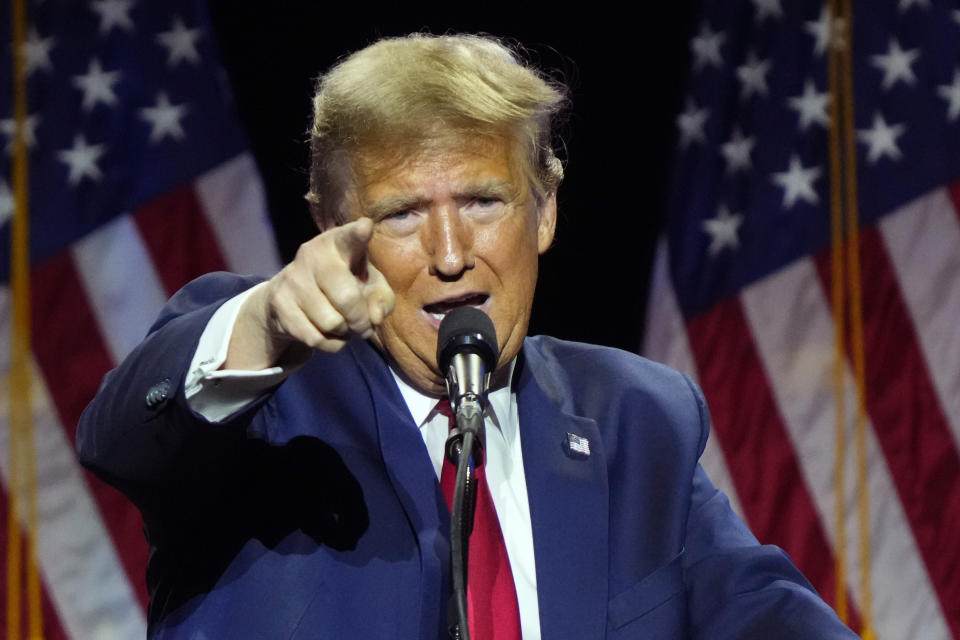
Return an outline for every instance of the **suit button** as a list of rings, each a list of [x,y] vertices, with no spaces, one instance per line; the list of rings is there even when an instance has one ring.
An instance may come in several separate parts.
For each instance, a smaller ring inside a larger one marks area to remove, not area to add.
[[[166,378],[161,381],[151,386],[148,390],[145,399],[147,407],[152,409],[157,408],[167,400],[170,390],[170,378]]]

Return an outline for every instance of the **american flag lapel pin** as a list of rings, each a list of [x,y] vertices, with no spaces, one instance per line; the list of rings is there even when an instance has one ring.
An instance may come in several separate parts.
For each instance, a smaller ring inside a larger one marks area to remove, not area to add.
[[[573,433],[567,432],[566,437],[566,443],[568,452],[574,456],[583,457],[588,457],[590,454],[590,444],[588,439]]]

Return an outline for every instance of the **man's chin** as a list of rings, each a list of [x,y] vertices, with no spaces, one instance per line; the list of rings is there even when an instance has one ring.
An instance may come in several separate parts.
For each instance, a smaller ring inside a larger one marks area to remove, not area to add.
[[[411,352],[405,357],[399,356],[384,346],[384,341],[378,330],[369,340],[385,359],[392,370],[404,380],[410,386],[427,395],[439,398],[447,395],[445,382],[438,373]],[[413,362],[405,362],[410,359]]]

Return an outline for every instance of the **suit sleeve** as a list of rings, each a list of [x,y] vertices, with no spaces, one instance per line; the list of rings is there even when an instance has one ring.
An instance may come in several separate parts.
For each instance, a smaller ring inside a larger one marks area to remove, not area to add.
[[[121,489],[139,506],[158,484],[170,484],[172,471],[190,457],[190,451],[205,447],[218,448],[235,437],[244,416],[235,416],[222,425],[212,425],[190,409],[184,395],[184,381],[199,338],[213,313],[227,300],[255,284],[256,280],[221,273],[205,276],[189,284],[171,298],[145,339],[117,368],[106,375],[96,396],[81,416],[77,436],[77,452],[82,463],[107,481]]]
[[[689,620],[694,637],[713,640],[774,638],[783,639],[850,639],[858,637],[841,622],[834,612],[819,596],[783,550],[771,545],[760,545],[748,528],[733,512],[725,495],[714,487],[699,463],[694,472],[684,554],[684,574],[689,602]],[[699,406],[701,426],[700,453],[702,453],[710,423],[705,402],[699,388],[687,380]]]

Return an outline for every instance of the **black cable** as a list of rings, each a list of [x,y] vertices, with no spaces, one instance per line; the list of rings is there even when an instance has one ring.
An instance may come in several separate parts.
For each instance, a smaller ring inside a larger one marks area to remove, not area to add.
[[[456,640],[470,640],[467,597],[469,546],[469,538],[473,527],[476,497],[476,482],[471,465],[476,437],[473,430],[469,429],[462,434],[462,440],[459,445],[459,456],[451,509],[451,568],[453,587],[451,599],[452,608],[455,612],[456,624],[450,626],[450,636]]]

